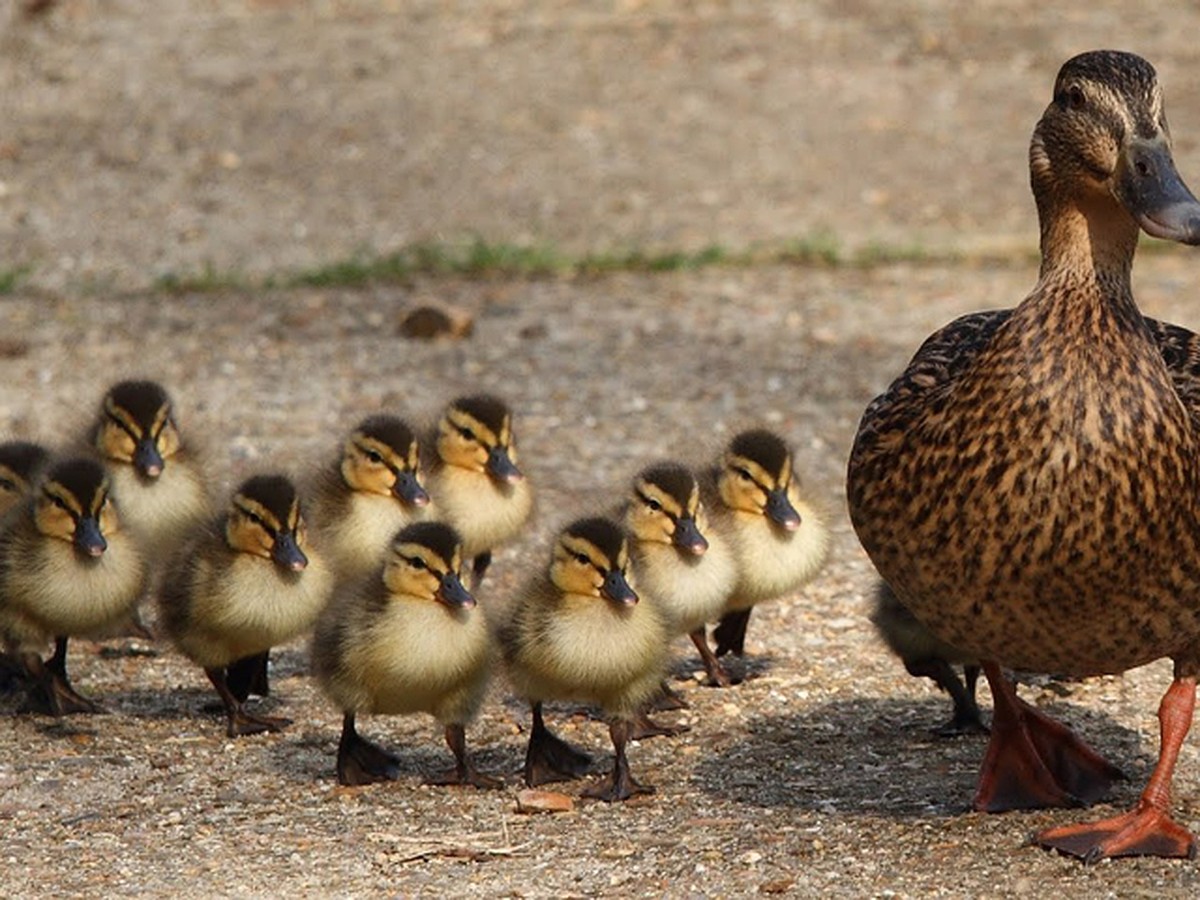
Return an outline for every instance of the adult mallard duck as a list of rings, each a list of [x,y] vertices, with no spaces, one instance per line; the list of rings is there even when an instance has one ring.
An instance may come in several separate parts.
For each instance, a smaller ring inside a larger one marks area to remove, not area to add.
[[[1158,710],[1162,733],[1159,761],[1135,810],[1114,819],[1042,831],[1036,842],[1089,860],[1124,855],[1192,856],[1195,838],[1171,819],[1169,793],[1177,753],[1191,723],[1200,655],[1200,339],[1189,331],[1143,318],[1131,294],[1130,271],[1140,228],[1155,237],[1200,244],[1200,205],[1176,173],[1157,75],[1149,62],[1129,53],[1096,50],[1068,60],[1059,71],[1052,100],[1034,131],[1029,160],[1041,227],[1042,262],[1038,283],[1016,309],[967,315],[928,337],[906,370],[864,413],[848,462],[848,500],[853,524],[869,556],[903,603],[940,638],[981,660],[995,699],[992,732],[974,804],[988,811],[1093,802],[1119,773],[1059,724],[1018,699],[999,666],[1080,676],[1120,672],[1164,656],[1175,660],[1175,677]]]

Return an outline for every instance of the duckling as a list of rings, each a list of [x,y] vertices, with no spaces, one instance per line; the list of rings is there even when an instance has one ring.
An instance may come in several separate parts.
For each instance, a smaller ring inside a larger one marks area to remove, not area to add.
[[[104,468],[89,458],[67,458],[51,464],[26,500],[5,518],[0,536],[0,625],[7,651],[21,660],[30,684],[30,708],[57,716],[75,712],[100,712],[99,705],[74,691],[66,671],[68,638],[96,633],[127,616],[145,588],[146,568],[135,539],[123,529]],[[56,650],[49,661],[42,660],[40,650],[53,638]]]
[[[329,563],[339,581],[358,579],[372,574],[387,553],[390,540],[402,526],[429,514],[429,495],[422,485],[417,434],[407,422],[393,415],[377,414],[362,420],[345,441],[339,458],[322,472],[315,486],[312,504],[312,518],[320,529]]]
[[[323,560],[309,546],[299,496],[292,481],[283,475],[256,475],[243,482],[232,495],[228,508],[189,545],[169,570],[159,597],[160,620],[178,649],[203,668],[225,707],[228,737],[280,730],[290,723],[288,719],[254,715],[244,709],[244,697],[235,696],[228,683],[228,668],[240,661],[257,657],[310,629],[331,593],[333,578]]]
[[[713,633],[717,656],[743,653],[747,626],[753,606],[799,588],[814,577],[826,560],[829,542],[828,531],[815,507],[801,497],[789,447],[781,437],[766,429],[752,429],[735,434],[706,484],[707,500],[716,529],[731,543],[738,565],[738,582]]]
[[[1124,855],[1194,856],[1196,839],[1170,815],[1170,789],[1178,752],[1192,720],[1200,658],[1200,431],[1200,337],[1188,330],[1143,318],[1134,300],[1130,275],[1140,229],[1159,238],[1200,245],[1200,205],[1176,172],[1156,70],[1140,56],[1095,50],[1069,59],[1059,70],[1051,101],[1034,130],[1029,159],[1041,230],[1042,265],[1036,286],[1014,309],[972,314],[954,321],[926,339],[904,372],[865,410],[851,452],[846,480],[851,521],[867,553],[896,596],[940,639],[979,659],[994,696],[993,726],[973,804],[980,810],[1084,805],[1098,800],[1121,773],[1062,725],[1018,698],[1000,667],[1077,676],[1120,672],[1166,655],[1175,661],[1175,678],[1160,704],[1160,758],[1135,810],[1112,819],[1043,830],[1034,842],[1089,861]]]
[[[688,634],[698,650],[710,684],[727,686],[731,680],[708,645],[705,634],[706,623],[719,617],[737,582],[738,570],[730,543],[708,527],[707,514],[701,497],[699,481],[688,467],[672,461],[647,466],[635,478],[623,510],[623,521],[631,537],[633,567],[639,591],[659,607],[672,635]]]
[[[446,742],[455,757],[455,768],[434,783],[498,787],[500,782],[478,773],[466,758],[465,725],[476,715],[483,699],[492,666],[492,641],[483,614],[461,582],[461,538],[451,526],[435,521],[413,523],[401,529],[390,544],[381,572],[356,590],[334,598],[319,617],[312,645],[313,670],[326,693],[343,711],[343,729],[337,755],[337,780],[347,786],[394,779],[398,773],[396,757],[358,735],[354,721],[358,713],[405,714],[419,712],[431,713],[443,725]]]
[[[942,690],[950,695],[953,703],[952,718],[933,732],[942,738],[972,733],[983,734],[988,732],[976,701],[976,685],[981,670],[978,661],[937,638],[900,602],[886,582],[880,581],[877,586],[871,620],[880,636],[913,677],[928,677]],[[954,665],[963,666],[963,679],[955,673]]]
[[[0,520],[10,510],[16,508],[32,489],[38,475],[50,459],[48,451],[39,444],[21,440],[14,440],[0,443]],[[0,689],[6,690],[22,677],[23,669],[18,659],[0,651]]]
[[[635,717],[658,688],[666,665],[667,626],[651,603],[641,603],[629,579],[629,549],[627,537],[620,525],[608,518],[583,518],[572,523],[557,535],[549,568],[527,583],[515,598],[497,634],[509,676],[517,695],[531,702],[533,719],[523,776],[529,786],[586,773],[591,759],[550,732],[543,722],[542,702],[554,699],[596,703],[610,719],[610,736],[616,753],[611,778],[585,791],[583,795],[611,802],[654,791],[632,779],[625,749]]]
[[[173,400],[159,383],[147,380],[125,380],[112,385],[105,394],[87,439],[106,467],[126,525],[142,543],[147,561],[152,565],[163,562],[188,534],[210,515],[205,466],[185,440],[177,424]]]
[[[40,444],[22,440],[12,440],[0,443],[0,517],[16,506],[29,495],[39,475],[50,460],[49,451]]]
[[[450,403],[441,416],[434,441],[436,453],[429,475],[428,489],[440,517],[455,527],[463,537],[465,555],[473,558],[473,585],[477,587],[491,562],[493,549],[516,535],[532,513],[533,491],[518,465],[510,408],[502,400],[490,395],[460,397]]]

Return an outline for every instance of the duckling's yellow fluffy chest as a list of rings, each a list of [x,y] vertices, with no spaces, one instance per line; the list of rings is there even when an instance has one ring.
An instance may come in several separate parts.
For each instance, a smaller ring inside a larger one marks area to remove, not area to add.
[[[886,394],[872,407],[874,419],[852,452],[849,488],[852,519],[869,555],[905,604],[941,638],[973,654],[1019,668],[1075,674],[1117,672],[1178,651],[1200,636],[1200,524],[1195,511],[1200,488],[1200,446],[1155,348],[1133,339],[1124,346],[1104,345],[1121,337],[1118,327],[1100,330],[1064,347],[1052,334],[1031,326],[1000,331],[990,347],[949,388],[931,393],[903,429],[886,427],[894,405],[913,401]]]
[[[352,491],[338,519],[321,522],[324,549],[339,579],[354,579],[370,574],[381,561],[391,540],[401,528],[416,520],[436,517],[430,506],[419,509],[407,507],[393,497]]]
[[[46,538],[20,538],[12,541],[6,549],[10,556],[0,586],[0,625],[9,640],[24,649],[39,650],[53,636],[88,635],[106,630],[124,619],[134,607],[145,586],[146,571],[143,559],[133,538],[125,532],[108,535],[106,551],[98,558],[81,558],[69,542]]]
[[[529,518],[533,505],[533,495],[527,479],[511,484],[499,484],[486,474],[452,466],[446,466],[430,475],[428,488],[439,517],[455,527],[463,537],[463,556],[469,558],[493,548],[515,536]]]
[[[159,476],[153,480],[141,478],[131,465],[112,464],[107,466],[120,516],[125,526],[133,531],[144,548],[149,565],[158,565],[178,547],[189,531],[205,519],[208,513],[206,492],[199,472],[192,466],[181,461],[172,461],[165,466]]]
[[[631,715],[654,693],[665,669],[668,632],[663,620],[650,602],[641,602],[631,607],[618,607],[604,599],[567,595],[554,604],[527,610],[520,616],[516,641],[505,648],[511,681],[519,694],[531,700],[573,700],[598,704],[610,715]]]
[[[342,623],[321,621],[314,656],[318,675],[330,696],[345,710],[389,714],[429,712],[444,723],[464,724],[475,714],[483,698],[491,668],[492,643],[481,609],[450,609],[437,601],[391,596],[383,609],[350,611],[330,606],[329,615],[346,617]]]
[[[707,535],[709,547],[703,555],[683,555],[672,545],[641,541],[634,550],[634,568],[639,593],[643,600],[658,605],[672,633],[687,634],[720,616],[737,583],[738,571],[731,544],[711,529]]]
[[[726,609],[745,609],[759,602],[777,597],[797,589],[815,576],[824,562],[828,551],[828,531],[816,511],[806,504],[800,503],[795,506],[801,517],[801,525],[797,530],[789,532],[779,528],[764,515],[733,512],[720,521],[721,529],[733,549],[739,573],[737,583]]]
[[[330,595],[334,579],[321,557],[310,552],[306,569],[297,573],[283,573],[271,560],[247,554],[235,554],[218,563],[199,558],[191,569],[182,590],[166,592],[162,599],[164,604],[181,604],[184,608],[164,608],[164,621],[174,641],[185,654],[203,667],[219,667],[286,642],[310,630]]]

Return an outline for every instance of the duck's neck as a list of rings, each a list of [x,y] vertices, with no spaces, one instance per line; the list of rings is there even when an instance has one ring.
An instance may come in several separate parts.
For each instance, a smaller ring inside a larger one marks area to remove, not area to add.
[[[1141,322],[1141,316],[1132,297],[1131,269],[1138,238],[1138,227],[1132,218],[1109,197],[1066,200],[1060,197],[1052,206],[1048,200],[1039,202],[1042,256],[1038,290],[1034,294],[1040,303],[1055,307],[1070,306],[1074,317],[1109,319],[1113,317],[1128,323]]]

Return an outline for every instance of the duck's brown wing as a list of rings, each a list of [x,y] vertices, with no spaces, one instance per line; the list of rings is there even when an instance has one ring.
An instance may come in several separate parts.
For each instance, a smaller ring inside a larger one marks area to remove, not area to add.
[[[1173,381],[1174,386],[1196,426],[1200,428],[1200,335],[1185,328],[1146,317],[1145,321],[1158,345]]]
[[[954,320],[929,336],[920,347],[902,374],[867,407],[862,419],[856,445],[856,451],[870,446],[873,437],[880,437],[889,433],[904,432],[915,418],[928,413],[930,405],[946,394],[986,347],[999,327],[1010,317],[1012,310],[1005,309],[972,313]]]

